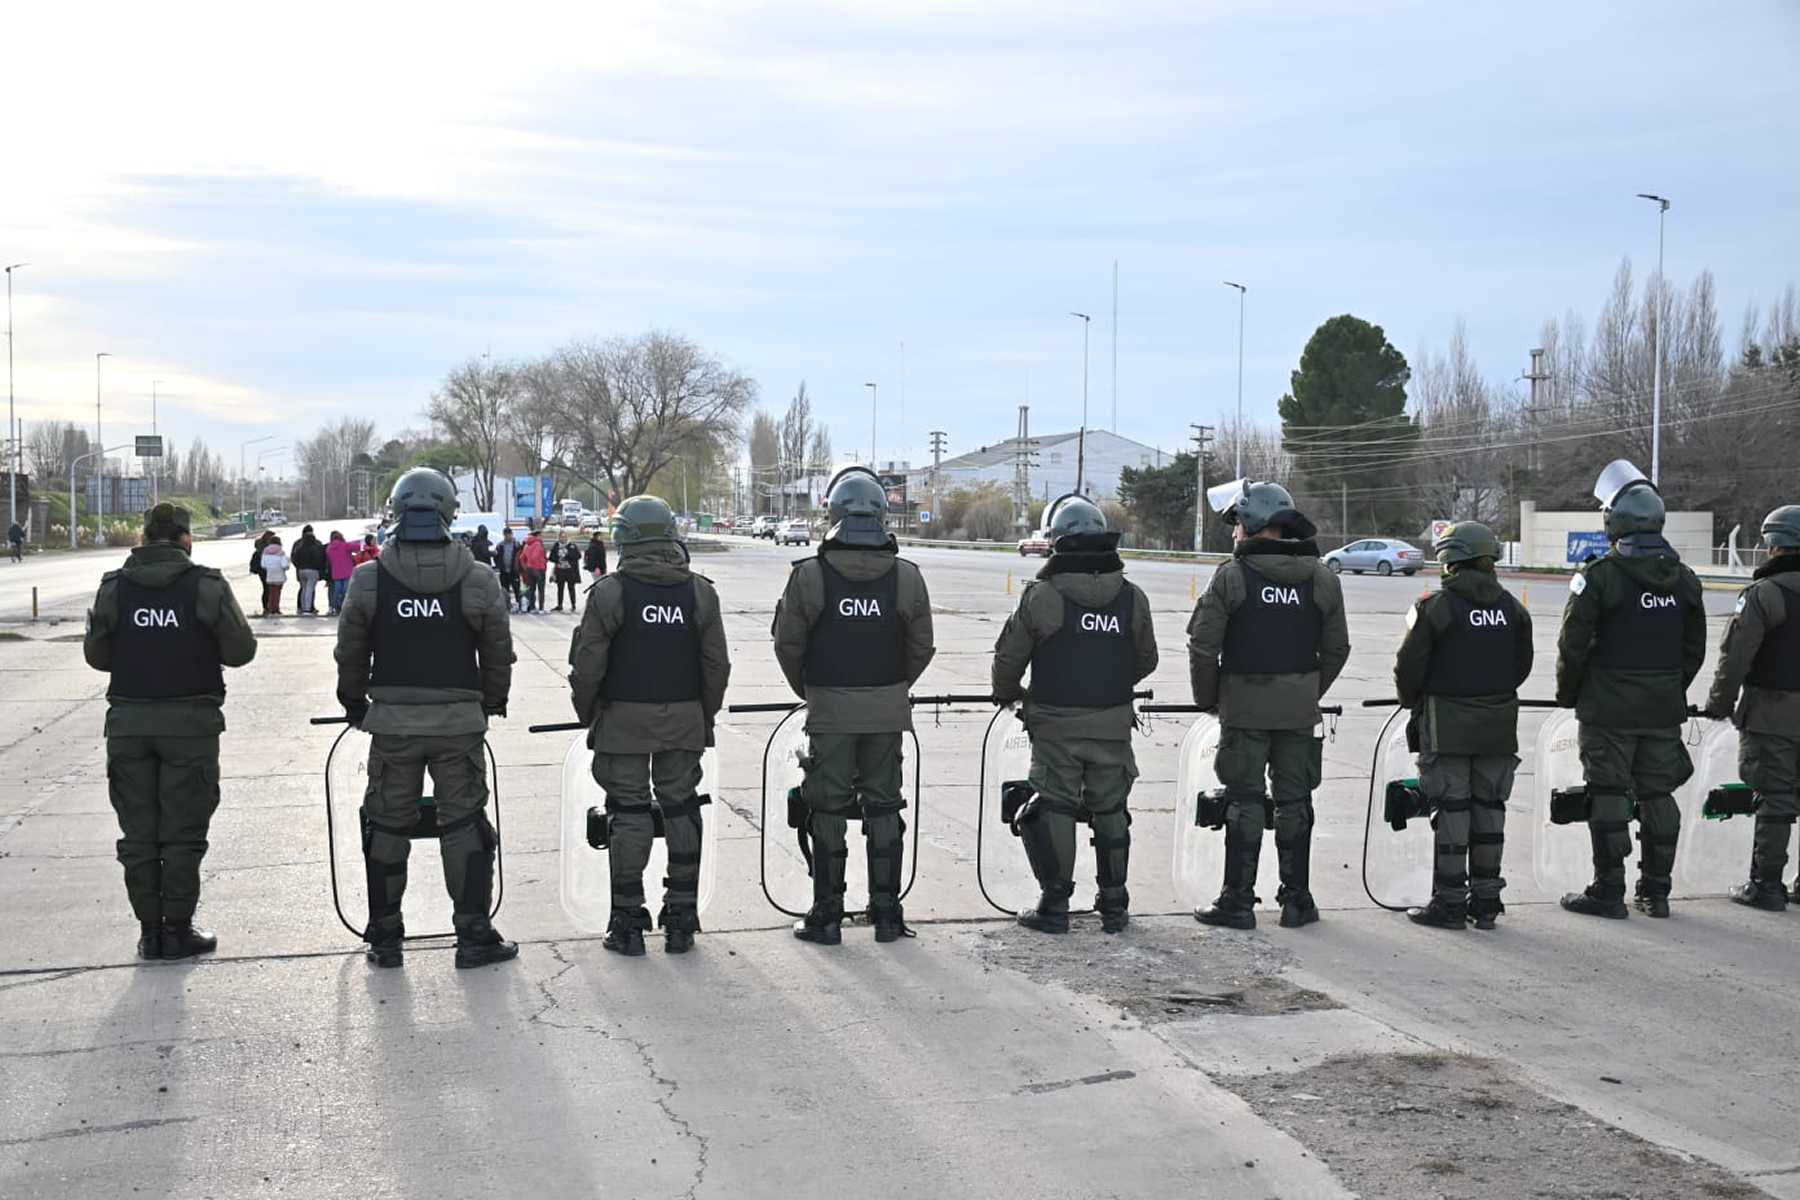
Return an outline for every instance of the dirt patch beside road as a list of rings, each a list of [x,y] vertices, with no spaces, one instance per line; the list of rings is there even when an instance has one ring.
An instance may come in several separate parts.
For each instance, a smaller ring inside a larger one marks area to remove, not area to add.
[[[1207,929],[1194,923],[1136,921],[1119,935],[1103,935],[1092,915],[1077,915],[1070,934],[1052,937],[1009,925],[972,934],[977,954],[983,961],[1100,998],[1148,1024],[1221,1012],[1243,1015],[1268,1015],[1341,1007],[1325,995],[1296,986],[1280,976],[1293,957],[1255,933]]]
[[[1716,1167],[1679,1157],[1540,1093],[1491,1060],[1445,1052],[1337,1057],[1300,1072],[1215,1077],[1215,1081],[1242,1096],[1261,1118],[1299,1140],[1356,1193],[1390,1200],[1439,1200],[1444,1197],[1478,1195],[1491,1200],[1627,1200],[1763,1197],[1765,1193]]]

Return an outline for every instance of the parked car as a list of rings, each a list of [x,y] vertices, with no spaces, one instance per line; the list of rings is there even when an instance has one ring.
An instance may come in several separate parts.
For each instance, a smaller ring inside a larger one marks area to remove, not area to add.
[[[1384,576],[1399,572],[1407,576],[1413,576],[1425,563],[1425,555],[1420,549],[1402,541],[1390,539],[1364,539],[1329,552],[1324,557],[1325,565],[1334,572],[1348,570],[1355,574],[1372,571]]]
[[[579,521],[579,529],[583,531],[601,530],[605,520],[603,516],[597,512],[587,511],[582,514]]]
[[[774,536],[777,545],[810,545],[812,538],[811,525],[805,519],[793,519],[783,524]]]
[[[1052,540],[1047,530],[1038,530],[1021,539],[1018,544],[1018,550],[1021,557],[1035,556],[1050,557],[1053,549]]]
[[[756,518],[751,530],[751,535],[755,538],[774,538],[779,524],[776,517],[765,515]]]

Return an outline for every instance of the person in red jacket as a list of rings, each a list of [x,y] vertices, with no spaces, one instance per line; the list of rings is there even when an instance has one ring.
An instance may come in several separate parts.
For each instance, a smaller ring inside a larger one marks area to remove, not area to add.
[[[533,530],[528,535],[519,553],[519,563],[526,594],[526,612],[543,613],[545,605],[545,583],[547,564],[547,554],[539,533]]]
[[[354,554],[354,562],[358,567],[364,563],[376,560],[381,553],[374,534],[367,534],[364,539],[362,545],[357,548]]]

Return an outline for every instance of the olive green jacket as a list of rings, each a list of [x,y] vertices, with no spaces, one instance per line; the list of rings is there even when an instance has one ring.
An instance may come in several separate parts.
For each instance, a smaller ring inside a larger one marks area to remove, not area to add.
[[[1320,562],[1316,546],[1308,539],[1251,539],[1236,544],[1233,561],[1217,567],[1188,624],[1190,676],[1194,703],[1205,711],[1217,711],[1222,725],[1253,729],[1303,729],[1318,724],[1320,699],[1334,683],[1349,658],[1350,643],[1340,581]],[[1276,583],[1292,585],[1312,582],[1314,603],[1322,614],[1317,671],[1288,674],[1221,674],[1220,665],[1231,616],[1246,601],[1246,582],[1238,561],[1253,557],[1255,570]]]
[[[1660,535],[1637,534],[1619,538],[1607,555],[1585,564],[1572,579],[1559,639],[1556,669],[1558,705],[1575,708],[1580,723],[1615,729],[1661,729],[1679,726],[1687,719],[1686,690],[1704,663],[1707,640],[1702,586],[1698,579]],[[1588,666],[1601,624],[1621,603],[1631,582],[1660,595],[1676,595],[1684,604],[1680,670],[1632,671]]]
[[[170,542],[155,542],[132,550],[124,567],[104,575],[89,613],[83,647],[88,666],[109,673],[112,667],[112,638],[119,621],[116,580],[122,575],[139,585],[152,588],[168,587],[193,564],[183,548]],[[225,729],[222,694],[158,701],[110,700],[105,726],[105,736],[193,736],[216,735]],[[202,567],[195,598],[196,617],[218,643],[220,663],[229,667],[245,666],[255,658],[257,641],[228,584],[217,569]]]
[[[713,743],[713,724],[724,699],[730,675],[729,652],[717,593],[710,579],[691,571],[683,548],[669,543],[655,542],[623,547],[615,569],[589,588],[581,621],[573,636],[569,653],[571,697],[578,719],[590,727],[589,746],[604,754],[642,754],[674,749],[701,751]],[[623,577],[627,576],[658,587],[694,581],[702,692],[700,700],[665,703],[607,702],[603,696],[610,646],[625,622]]]
[[[1132,634],[1135,651],[1134,681],[1140,682],[1154,672],[1160,660],[1150,603],[1144,592],[1125,578],[1122,568],[1092,573],[1060,569],[1063,556],[1054,554],[1034,582],[1027,585],[1013,614],[1008,619],[996,642],[990,674],[993,697],[1002,704],[1024,699],[1023,720],[1034,739],[1041,736],[1104,741],[1129,741],[1134,721],[1133,704],[1099,707],[1065,707],[1034,703],[1021,682],[1037,647],[1060,630],[1066,615],[1065,598],[1089,609],[1111,604],[1126,587],[1135,594]]]
[[[777,607],[772,629],[776,657],[790,688],[807,703],[806,730],[811,733],[834,734],[888,733],[913,729],[909,693],[936,655],[929,593],[918,566],[890,551],[827,545],[822,546],[817,556],[796,562]],[[803,675],[811,632],[824,608],[825,580],[820,558],[849,580],[860,583],[877,579],[891,571],[896,573],[896,603],[903,636],[905,681],[886,687],[853,688],[808,686]]]
[[[1771,690],[1745,684],[1766,634],[1791,620],[1800,620],[1800,553],[1789,553],[1771,559],[1755,572],[1754,582],[1742,592],[1724,635],[1706,708],[1711,713],[1733,712],[1734,722],[1741,731],[1800,737],[1800,692]]]
[[[357,567],[351,578],[339,622],[335,656],[338,667],[338,700],[349,709],[369,704],[361,728],[370,733],[402,735],[455,735],[485,732],[488,713],[504,709],[509,695],[514,654],[506,600],[491,569],[476,564],[467,546],[458,540],[440,543],[402,541],[391,537],[379,558]],[[377,572],[384,570],[414,592],[437,595],[459,588],[464,620],[475,633],[480,690],[391,686],[369,687],[372,660],[371,628],[376,616]]]
[[[1534,654],[1530,614],[1498,581],[1491,570],[1468,565],[1448,569],[1440,591],[1417,600],[1407,616],[1407,631],[1397,653],[1393,676],[1401,705],[1414,711],[1418,726],[1418,751],[1458,755],[1503,755],[1517,753],[1517,689],[1531,673]],[[1448,632],[1455,610],[1447,597],[1453,593],[1483,607],[1503,607],[1513,639],[1514,655],[1513,690],[1500,694],[1477,696],[1448,696],[1427,692],[1434,645]]]

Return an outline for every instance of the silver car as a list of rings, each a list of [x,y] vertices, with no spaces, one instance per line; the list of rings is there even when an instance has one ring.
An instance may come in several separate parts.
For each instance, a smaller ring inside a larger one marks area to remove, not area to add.
[[[1347,570],[1359,575],[1369,570],[1384,576],[1398,572],[1408,576],[1414,575],[1425,563],[1424,552],[1406,542],[1392,539],[1363,539],[1329,552],[1324,557],[1325,565],[1335,573]]]

